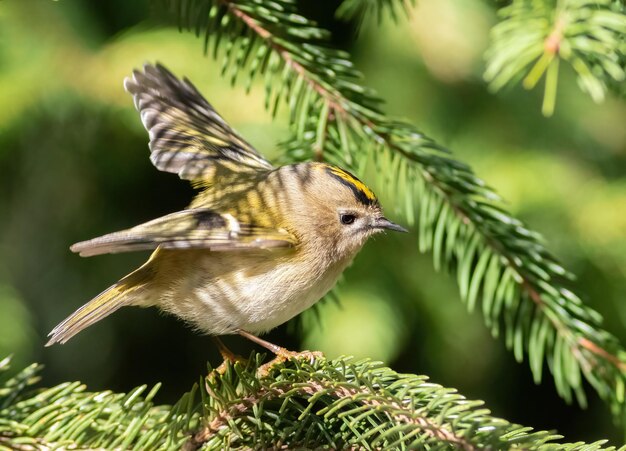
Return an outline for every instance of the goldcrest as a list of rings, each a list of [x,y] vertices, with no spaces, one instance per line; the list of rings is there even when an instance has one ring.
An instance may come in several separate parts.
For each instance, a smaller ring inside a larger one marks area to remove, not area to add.
[[[289,320],[314,304],[333,287],[339,276],[370,237],[385,230],[406,231],[386,218],[374,193],[358,179],[347,171],[328,164],[312,162],[275,167],[228,126],[188,79],[179,80],[161,65],[148,65],[125,80],[125,89],[133,95],[135,105],[149,134],[150,159],[157,169],[177,174],[200,190],[188,208],[128,229],[75,244],[70,249],[84,256],[135,251],[153,250],[146,263],[82,306],[52,330],[47,344],[64,343],[84,329],[124,306],[156,307],[181,319],[200,332],[214,336],[239,333],[248,337],[266,332]]]

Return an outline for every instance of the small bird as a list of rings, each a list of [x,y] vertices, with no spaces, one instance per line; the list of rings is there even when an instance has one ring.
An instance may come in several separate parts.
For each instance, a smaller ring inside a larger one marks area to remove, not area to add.
[[[369,188],[349,172],[329,164],[310,162],[275,167],[234,131],[211,106],[188,79],[180,80],[160,64],[148,65],[125,80],[125,89],[131,94],[149,136],[150,160],[158,170],[177,174],[200,190],[188,208],[124,230],[74,244],[70,250],[84,256],[147,250],[154,251],[147,262],[82,306],[52,330],[47,344],[64,343],[84,329],[124,306],[156,307],[183,320],[202,333],[214,336],[240,334],[264,346],[285,359],[294,354],[255,336],[277,327],[311,306],[329,291],[369,237],[385,230],[407,231],[384,217],[379,201]],[[225,357],[231,356],[218,340],[218,345]]]

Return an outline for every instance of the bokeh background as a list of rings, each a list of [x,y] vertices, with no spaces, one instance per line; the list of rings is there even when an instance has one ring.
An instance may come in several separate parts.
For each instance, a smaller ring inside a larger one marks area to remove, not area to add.
[[[146,254],[128,254],[82,259],[67,250],[70,244],[184,208],[194,191],[176,176],[156,171],[148,161],[147,136],[122,84],[123,78],[146,61],[160,61],[177,74],[189,76],[226,119],[264,154],[276,159],[278,142],[287,136],[283,115],[272,121],[263,108],[263,91],[255,86],[249,94],[219,78],[219,64],[202,55],[202,43],[191,34],[155,24],[149,0],[94,2],[90,0],[7,0],[0,2],[0,356],[13,353],[16,367],[35,361],[45,362],[44,383],[50,385],[69,380],[82,380],[90,389],[127,391],[138,384],[164,382],[159,401],[172,404],[205,371],[207,360],[217,366],[220,357],[207,337],[196,336],[182,324],[153,310],[123,309],[62,346],[43,348],[48,331],[68,314],[145,260]],[[577,89],[572,73],[562,72],[555,116],[549,120],[540,115],[540,93],[514,89],[496,96],[488,92],[481,76],[489,29],[496,19],[495,2],[474,0],[420,0],[411,18],[394,23],[366,24],[357,37],[354,26],[332,20],[336,2],[303,2],[304,12],[334,31],[336,43],[352,52],[368,83],[387,100],[387,112],[404,117],[450,148],[505,198],[511,210],[547,238],[549,246],[580,279],[572,286],[606,318],[606,328],[626,342],[626,104],[613,98],[597,106]],[[483,399],[495,415],[538,428],[559,430],[569,441],[608,438],[621,445],[624,433],[613,425],[605,405],[588,389],[590,407],[567,406],[555,393],[550,375],[537,387],[526,364],[517,364],[502,342],[491,338],[478,312],[469,315],[459,298],[453,276],[434,272],[429,255],[419,255],[415,235],[388,234],[369,243],[346,274],[339,290],[341,305],[326,301],[319,310],[319,321],[309,312],[298,327],[286,325],[267,337],[292,349],[319,349],[331,356],[349,354],[381,360],[399,371],[430,375],[434,382],[457,388],[468,397]],[[234,336],[225,341],[240,354],[248,355],[255,346]],[[379,188],[391,218],[403,221],[392,200]]]

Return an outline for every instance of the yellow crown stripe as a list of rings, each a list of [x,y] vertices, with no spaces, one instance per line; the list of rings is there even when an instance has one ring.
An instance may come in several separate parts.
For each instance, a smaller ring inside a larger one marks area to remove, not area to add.
[[[337,167],[331,166],[329,168],[331,172],[353,186],[356,189],[365,195],[365,197],[371,201],[376,201],[376,197],[374,193],[362,182],[358,179],[349,173]]]

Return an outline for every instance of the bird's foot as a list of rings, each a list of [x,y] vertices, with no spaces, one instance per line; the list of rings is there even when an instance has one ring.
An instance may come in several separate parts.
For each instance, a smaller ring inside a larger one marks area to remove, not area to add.
[[[299,352],[295,351],[291,351],[281,347],[276,353],[276,357],[270,361],[260,366],[257,370],[257,375],[260,377],[264,377],[268,376],[272,369],[277,365],[289,360],[305,360],[312,364],[315,360],[324,358],[323,352],[317,351],[309,351],[307,350]]]
[[[312,363],[317,359],[324,358],[323,352],[315,351],[303,351],[299,352],[291,351],[262,339],[246,331],[239,329],[237,333],[246,338],[266,348],[277,356],[269,362],[262,365],[257,369],[257,377],[266,377],[275,365],[276,365],[292,359],[307,360]]]

